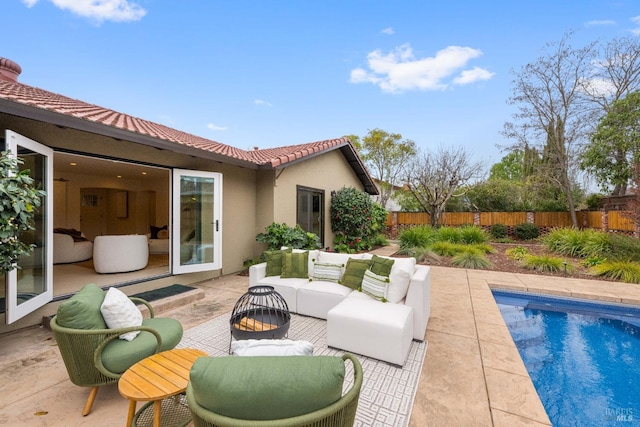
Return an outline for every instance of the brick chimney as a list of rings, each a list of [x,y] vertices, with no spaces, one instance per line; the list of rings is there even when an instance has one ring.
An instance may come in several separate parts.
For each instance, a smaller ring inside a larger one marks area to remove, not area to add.
[[[21,67],[16,63],[8,59],[0,57],[0,80],[4,80],[12,82],[18,82],[18,76],[22,71]]]

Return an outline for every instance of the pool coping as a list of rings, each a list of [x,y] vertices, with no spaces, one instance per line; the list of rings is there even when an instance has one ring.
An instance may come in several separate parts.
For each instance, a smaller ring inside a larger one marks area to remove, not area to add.
[[[429,345],[410,425],[435,425],[550,426],[551,424],[492,294],[493,288],[513,291],[618,303],[640,306],[640,287],[623,283],[528,274],[506,273],[432,266],[432,312],[426,335]]]

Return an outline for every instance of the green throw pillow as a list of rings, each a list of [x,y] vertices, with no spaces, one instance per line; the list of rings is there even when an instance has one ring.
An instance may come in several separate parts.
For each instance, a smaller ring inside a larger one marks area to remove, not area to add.
[[[266,276],[277,276],[281,275],[283,264],[283,254],[287,252],[282,250],[274,250],[270,251],[265,251],[264,256],[267,264],[266,267]],[[290,248],[288,251],[291,252]]]
[[[59,305],[56,318],[58,325],[68,328],[77,329],[108,329],[101,313],[100,308],[105,296],[105,292],[96,284],[86,284],[79,291],[70,298]]]
[[[378,255],[373,255],[372,262],[370,270],[377,275],[384,276],[389,276],[393,265],[395,260],[376,256]]]
[[[284,253],[283,258],[283,265],[281,275],[282,278],[308,278],[308,251],[300,253]]]
[[[356,290],[361,286],[362,281],[365,271],[368,270],[371,264],[371,260],[362,260],[354,259],[350,258],[347,263],[342,279],[340,283],[343,285]]]

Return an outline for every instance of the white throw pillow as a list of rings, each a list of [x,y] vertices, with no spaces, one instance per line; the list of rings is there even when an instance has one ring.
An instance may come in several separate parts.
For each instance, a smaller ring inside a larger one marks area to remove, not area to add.
[[[312,280],[325,281],[335,282],[337,283],[341,280],[344,268],[344,264],[337,264],[329,263],[315,262],[314,265],[313,274],[311,277]]]
[[[416,264],[416,259],[411,257],[412,258],[393,258],[394,262],[389,276],[390,282],[387,298],[388,301],[392,303],[399,303],[404,299],[407,293],[411,279],[414,273]],[[382,257],[386,259],[391,257]]]
[[[385,303],[387,300],[389,285],[389,277],[377,275],[370,270],[366,270],[363,279],[361,287],[362,292],[367,294]]]
[[[116,288],[112,287],[108,289],[101,307],[101,312],[107,326],[111,329],[136,326],[142,326],[143,315],[136,305],[123,292]],[[119,336],[120,339],[132,341],[141,331],[132,331]]]
[[[236,356],[294,356],[298,355],[303,356],[313,356],[313,344],[307,341],[278,340],[274,339],[265,339],[261,340],[251,339],[246,340],[231,341],[231,346],[232,354]]]

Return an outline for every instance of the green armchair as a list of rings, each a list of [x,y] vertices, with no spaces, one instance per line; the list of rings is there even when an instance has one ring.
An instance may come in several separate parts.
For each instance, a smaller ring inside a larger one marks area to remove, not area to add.
[[[152,354],[174,348],[181,340],[183,332],[182,325],[176,320],[168,318],[155,318],[152,306],[144,299],[129,297],[136,304],[146,305],[151,317],[143,320],[142,326],[109,329],[104,322],[100,309],[105,293],[100,287],[93,283],[85,286],[72,297],[61,304],[58,309],[57,315],[52,318],[50,325],[70,379],[75,385],[92,388],[83,410],[84,417],[89,414],[100,386],[117,382],[120,377],[129,367]],[[118,339],[121,334],[132,331],[142,331],[133,341]]]
[[[353,426],[363,377],[362,364],[352,355],[346,352],[342,357],[324,356],[308,356],[204,357],[197,359],[192,368],[186,394],[195,427],[290,427],[297,426],[334,427]],[[352,362],[354,379],[353,385],[343,394],[343,381],[345,376],[347,359]]]

